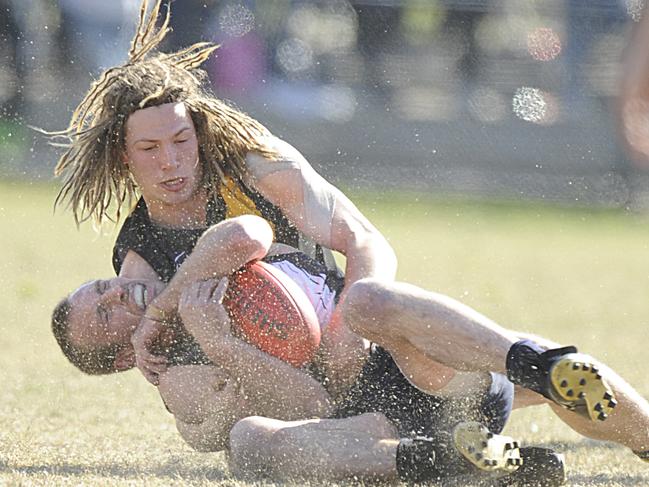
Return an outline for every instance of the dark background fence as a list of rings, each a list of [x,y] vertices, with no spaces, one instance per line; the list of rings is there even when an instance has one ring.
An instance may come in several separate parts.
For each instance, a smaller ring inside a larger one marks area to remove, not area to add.
[[[630,27],[642,10],[642,0],[458,0],[326,1],[268,0],[260,1],[174,0],[172,13],[174,31],[166,44],[169,49],[207,38],[222,44],[207,66],[216,93],[259,119],[273,131],[298,147],[318,170],[344,187],[414,189],[422,191],[619,206],[641,199],[646,175],[629,161],[617,140],[617,125],[614,112],[621,58]],[[124,61],[136,18],[138,0],[0,0],[0,151],[0,176],[50,179],[57,155],[28,125],[60,130],[93,78],[105,67]]]

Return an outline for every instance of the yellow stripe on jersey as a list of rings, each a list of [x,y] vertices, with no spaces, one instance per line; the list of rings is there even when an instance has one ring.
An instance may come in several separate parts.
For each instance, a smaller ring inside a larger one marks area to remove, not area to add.
[[[225,218],[231,218],[250,214],[262,217],[260,210],[256,206],[253,200],[241,190],[239,186],[232,178],[226,177],[220,186],[219,191],[225,203],[226,209]],[[275,226],[273,222],[266,220],[270,225],[275,234]]]

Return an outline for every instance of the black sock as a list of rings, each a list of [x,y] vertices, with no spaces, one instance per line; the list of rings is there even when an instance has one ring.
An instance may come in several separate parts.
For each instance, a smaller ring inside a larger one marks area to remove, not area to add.
[[[415,438],[407,438],[401,439],[397,448],[396,463],[398,476],[401,481],[408,482],[424,482],[430,480],[437,479],[441,477],[439,469],[436,465],[436,445],[432,439],[424,437],[417,437]]]
[[[484,424],[490,431],[497,434],[501,433],[505,426],[513,408],[514,396],[514,385],[503,375],[490,372],[491,382],[489,389],[485,394],[481,402],[480,408],[482,415],[480,422]]]
[[[546,378],[549,372],[549,365],[553,359],[559,356],[570,353],[576,353],[577,349],[571,346],[548,350],[545,349],[532,340],[521,340],[512,345],[507,355],[506,362],[507,377],[512,382],[517,385],[533,390],[542,394],[546,395]]]

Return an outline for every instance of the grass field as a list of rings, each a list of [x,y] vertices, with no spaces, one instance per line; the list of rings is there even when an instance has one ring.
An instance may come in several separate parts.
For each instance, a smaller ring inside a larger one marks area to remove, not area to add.
[[[101,237],[87,224],[77,231],[70,213],[51,210],[56,189],[49,185],[0,182],[0,221],[2,225],[0,277],[0,388],[0,485],[245,485],[230,479],[222,454],[200,454],[183,445],[154,388],[133,372],[102,378],[85,377],[65,362],[49,332],[49,311],[66,292],[88,278],[111,275],[110,252],[115,233],[113,229]],[[391,241],[400,258],[399,278],[457,297],[505,325],[577,344],[608,363],[649,398],[649,388],[644,359],[649,338],[649,222],[647,217],[617,212],[476,203],[392,194],[362,195],[356,201]],[[567,453],[570,486],[649,486],[649,466],[621,447],[584,439],[566,428],[546,407],[516,411],[507,431],[531,443],[556,446]]]

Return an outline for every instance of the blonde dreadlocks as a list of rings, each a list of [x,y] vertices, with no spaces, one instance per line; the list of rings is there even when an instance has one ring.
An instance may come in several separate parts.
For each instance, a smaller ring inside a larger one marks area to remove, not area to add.
[[[190,113],[197,133],[204,183],[212,191],[216,191],[219,183],[227,175],[240,181],[246,172],[245,157],[248,152],[255,151],[273,160],[278,155],[260,141],[269,132],[261,123],[222,102],[204,89],[208,77],[200,67],[218,46],[209,42],[200,42],[179,51],[167,54],[154,51],[169,32],[170,9],[169,5],[161,27],[155,28],[162,0],[155,0],[154,8],[149,9],[149,0],[142,0],[138,26],[125,64],[106,70],[90,89],[73,113],[67,129],[49,133],[56,145],[66,148],[55,169],[56,176],[65,174],[65,181],[56,199],[55,207],[67,200],[78,224],[91,218],[100,223],[105,219],[117,220],[124,203],[132,204],[139,193],[124,162],[126,122],[132,113],[141,109],[168,103],[183,102]],[[115,208],[115,215],[108,214],[113,203]]]

